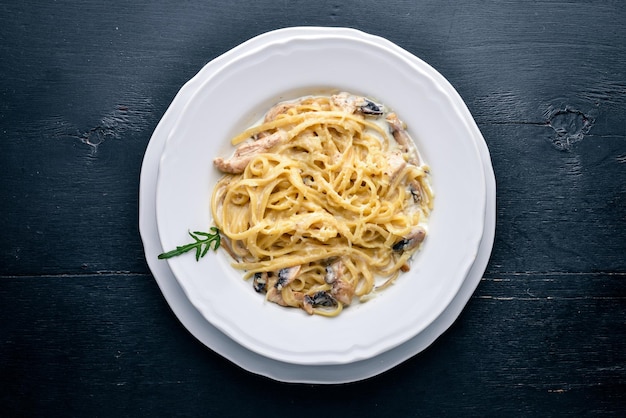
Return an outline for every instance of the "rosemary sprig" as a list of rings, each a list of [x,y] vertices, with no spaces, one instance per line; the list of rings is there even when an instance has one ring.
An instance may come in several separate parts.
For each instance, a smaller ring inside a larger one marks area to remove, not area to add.
[[[196,231],[187,233],[194,239],[194,242],[184,245],[175,247],[176,249],[158,255],[158,259],[166,259],[174,257],[195,249],[196,253],[196,261],[205,256],[212,245],[215,252],[220,246],[220,230],[214,226],[209,229],[213,232],[202,232]]]

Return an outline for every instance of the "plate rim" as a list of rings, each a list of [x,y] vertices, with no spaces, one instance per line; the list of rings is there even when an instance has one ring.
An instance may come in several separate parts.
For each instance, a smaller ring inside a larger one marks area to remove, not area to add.
[[[181,88],[156,128],[146,148],[140,178],[140,214],[139,225],[148,265],[153,273],[157,283],[175,315],[186,329],[202,343],[224,358],[253,373],[284,382],[334,384],[362,380],[387,371],[417,354],[434,342],[458,317],[478,284],[488,262],[495,232],[495,179],[487,145],[469,111],[459,96],[461,108],[471,127],[481,152],[487,181],[494,193],[486,196],[488,201],[486,215],[492,217],[486,223],[482,243],[483,251],[477,259],[481,266],[474,265],[472,270],[478,269],[470,285],[468,276],[459,294],[455,298],[454,313],[447,312],[429,326],[431,333],[421,333],[405,344],[379,356],[376,362],[372,359],[364,361],[371,363],[369,367],[358,367],[354,364],[336,366],[330,370],[343,369],[342,378],[336,378],[332,373],[320,372],[325,366],[304,366],[288,365],[262,357],[238,345],[204,320],[186,298],[167,265],[156,261],[156,254],[162,251],[156,235],[156,223],[154,213],[155,201],[149,197],[155,191],[154,186],[159,147],[164,140],[162,133],[169,123],[179,104],[187,98],[188,91],[199,78],[219,65],[221,56],[210,62],[194,77]],[[374,36],[354,29],[343,28],[292,27],[264,33],[237,46],[224,54],[236,54],[250,43],[260,42],[283,33],[299,33],[317,30],[335,30],[357,36]],[[407,58],[415,57],[406,50]],[[385,43],[386,39],[380,37],[380,42]],[[435,325],[440,329],[434,332]],[[401,49],[393,43],[392,47]]]
[[[294,351],[276,351],[276,347],[272,345],[265,346],[259,345],[264,342],[254,339],[250,340],[251,336],[237,328],[227,328],[231,326],[240,326],[238,324],[219,322],[225,318],[215,318],[214,313],[210,311],[211,307],[198,298],[193,289],[189,287],[190,283],[181,278],[181,272],[177,273],[178,260],[169,260],[170,268],[181,285],[194,306],[214,325],[241,344],[254,351],[277,360],[300,364],[340,364],[357,361],[374,356],[382,352],[399,345],[418,333],[436,319],[450,302],[462,284],[463,280],[455,282],[454,291],[446,294],[445,302],[436,306],[419,327],[406,327],[397,331],[383,343],[377,344],[374,350],[370,345],[365,346],[351,343],[342,351],[333,348],[334,351],[328,351],[325,346],[324,352],[312,351],[307,351],[303,353]],[[480,242],[480,234],[472,237],[471,247],[475,249],[472,255],[465,258],[461,261],[462,265],[454,276],[458,276],[464,278],[471,267]],[[305,38],[314,42],[319,42],[320,38],[335,40],[339,38],[345,41],[354,42],[353,38],[332,36],[294,37],[282,40],[278,43],[286,43],[294,41],[301,41]],[[167,142],[161,161],[162,165],[169,145],[171,148],[171,142]],[[476,157],[481,160],[473,140],[471,145]],[[479,168],[475,174],[480,175],[484,184],[484,172]],[[482,213],[484,218],[484,198],[480,209],[476,213]],[[213,83],[213,77],[209,77],[203,84]],[[193,106],[193,98],[188,101],[187,106]],[[201,94],[202,86],[196,90],[196,95]],[[266,47],[274,47],[276,43],[270,43]],[[170,139],[175,131],[174,127],[170,134]],[[470,132],[467,126],[464,132]],[[159,206],[157,202],[157,215],[159,211]],[[229,66],[225,64],[222,71]],[[256,54],[258,49],[250,53]],[[159,186],[157,186],[157,196],[159,191]],[[462,123],[467,124],[463,118]]]

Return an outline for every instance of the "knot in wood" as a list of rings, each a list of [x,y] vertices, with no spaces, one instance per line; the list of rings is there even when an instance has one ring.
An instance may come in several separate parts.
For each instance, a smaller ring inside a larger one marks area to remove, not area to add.
[[[581,141],[591,128],[593,124],[593,119],[586,115],[581,111],[569,109],[555,111],[549,118],[548,125],[554,129],[555,135],[551,140],[553,146],[558,149],[563,151],[568,150],[576,143]]]

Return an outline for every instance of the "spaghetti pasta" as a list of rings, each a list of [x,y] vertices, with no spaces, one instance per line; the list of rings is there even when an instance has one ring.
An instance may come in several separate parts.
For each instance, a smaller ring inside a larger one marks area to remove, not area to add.
[[[266,299],[279,305],[302,308],[310,314],[336,316],[356,299],[362,301],[395,281],[398,276],[409,269],[409,259],[419,248],[427,233],[426,224],[433,205],[429,168],[421,159],[402,122],[383,106],[363,97],[342,93],[336,95],[308,97],[279,104],[268,111],[263,121],[233,138],[232,143],[238,146],[231,159],[214,159],[215,166],[225,173],[213,190],[211,208],[215,224],[223,235],[223,243],[234,260],[233,267],[243,271],[245,279],[252,279],[254,290],[266,294]]]

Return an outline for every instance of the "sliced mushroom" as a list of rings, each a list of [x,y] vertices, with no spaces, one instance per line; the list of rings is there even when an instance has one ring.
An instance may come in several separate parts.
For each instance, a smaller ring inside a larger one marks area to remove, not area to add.
[[[331,99],[335,105],[339,107],[347,113],[353,113],[357,112],[365,115],[378,116],[383,114],[383,106],[372,101],[364,97],[352,95],[344,92],[331,96]]]
[[[420,183],[417,180],[413,180],[409,185],[409,190],[412,196],[415,203],[417,203],[421,202],[424,198],[424,191]]]
[[[325,269],[325,275],[324,279],[326,283],[330,284],[334,283],[337,279],[341,278],[345,272],[345,267],[341,259],[339,259],[327,265]]]
[[[253,281],[253,287],[255,291],[259,293],[263,293],[267,291],[268,286],[268,273],[266,272],[258,272],[254,274]]]
[[[392,246],[392,250],[398,252],[402,252],[414,249],[422,243],[426,236],[426,231],[422,226],[417,226],[405,237]]]
[[[307,313],[312,314],[313,312],[313,308],[320,307],[328,307],[333,308],[338,306],[338,302],[332,295],[325,291],[319,291],[311,295],[305,295],[303,301],[303,308]]]
[[[339,259],[326,266],[325,273],[325,282],[331,285],[330,294],[338,301],[345,305],[349,305],[352,301],[354,294],[354,290],[351,284],[344,279],[345,271],[345,266],[341,259]]]
[[[366,98],[362,98],[365,102],[365,104],[362,104],[359,108],[360,112],[366,115],[374,115],[378,116],[383,114],[383,109],[382,105],[376,103]]]

